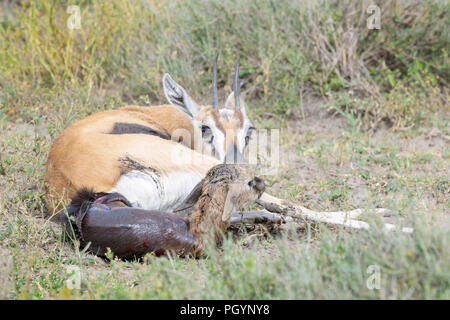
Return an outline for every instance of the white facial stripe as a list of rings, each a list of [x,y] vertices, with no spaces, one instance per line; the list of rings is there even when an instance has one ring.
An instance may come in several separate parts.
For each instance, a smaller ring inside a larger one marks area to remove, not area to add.
[[[227,122],[233,120],[234,114],[235,111],[233,110],[223,108],[219,110],[220,120],[223,121]]]
[[[214,134],[214,140],[213,142],[215,150],[218,156],[220,161],[223,162],[225,158],[225,153],[224,149],[225,141],[225,136],[221,131],[216,128],[215,127],[216,130]]]

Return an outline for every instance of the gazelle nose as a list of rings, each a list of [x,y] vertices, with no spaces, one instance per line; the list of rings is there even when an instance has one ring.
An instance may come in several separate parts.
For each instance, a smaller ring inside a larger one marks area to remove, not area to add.
[[[229,148],[226,154],[224,163],[244,163],[245,161],[243,154],[240,152],[235,144],[233,144],[233,146]]]
[[[258,177],[254,177],[253,182],[253,188],[262,193],[263,192],[265,191],[265,181]]]

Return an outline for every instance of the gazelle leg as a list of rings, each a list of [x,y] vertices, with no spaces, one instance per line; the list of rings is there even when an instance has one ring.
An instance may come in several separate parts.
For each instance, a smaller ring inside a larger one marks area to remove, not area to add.
[[[279,206],[283,206],[284,205],[286,201],[282,199],[272,196],[266,192],[261,195],[260,200],[261,200],[266,203],[271,203]]]
[[[326,212],[314,211],[299,205],[289,205],[284,201],[273,197],[269,195],[262,197],[256,202],[268,211],[290,216],[294,218],[302,218],[308,220],[327,223],[337,225],[345,225],[343,226],[359,229],[369,229],[369,224],[363,221],[355,220],[363,213],[373,213],[384,216],[384,217],[393,215],[394,211],[384,208],[370,209],[366,210],[362,209],[357,209],[350,211],[344,211]],[[394,230],[399,229],[394,225],[386,223],[384,224],[385,230]],[[402,228],[401,231],[408,233],[414,232],[412,228]],[[265,199],[272,199],[276,200],[272,202],[266,202]]]
[[[98,198],[95,199],[94,203],[107,204],[110,206],[132,207],[132,205],[122,194],[118,193],[99,193],[98,195],[97,193]]]

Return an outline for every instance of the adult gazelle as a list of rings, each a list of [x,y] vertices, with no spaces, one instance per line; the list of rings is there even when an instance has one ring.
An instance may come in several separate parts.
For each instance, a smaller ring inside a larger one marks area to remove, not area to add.
[[[240,98],[238,81],[239,67],[239,58],[236,64],[234,80],[234,90],[228,97],[223,105],[219,105],[217,89],[217,55],[213,67],[212,105],[199,105],[188,95],[184,88],[174,81],[168,73],[164,75],[162,80],[165,95],[170,104],[150,107],[128,106],[115,110],[99,112],[73,124],[63,131],[55,140],[49,152],[46,169],[46,204],[51,214],[62,209],[62,199],[72,199],[79,190],[84,187],[90,188],[95,192],[117,192],[126,197],[134,207],[172,212],[186,197],[211,168],[220,163],[227,162],[238,163],[244,160],[244,152],[255,129],[247,115],[244,101]],[[264,193],[261,199],[270,202],[278,202],[278,200]]]

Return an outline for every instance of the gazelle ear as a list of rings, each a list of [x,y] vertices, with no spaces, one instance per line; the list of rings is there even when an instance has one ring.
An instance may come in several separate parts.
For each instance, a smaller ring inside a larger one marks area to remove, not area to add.
[[[192,120],[197,116],[199,108],[197,104],[193,101],[182,87],[172,79],[170,75],[166,73],[162,79],[164,92],[168,102],[174,106],[180,111],[184,113]]]
[[[181,205],[176,208],[173,212],[182,215],[186,215],[191,211],[195,208],[194,207],[200,196],[202,191],[204,180],[203,178],[194,188],[186,198]]]
[[[227,98],[225,103],[224,108],[234,110],[235,108],[235,104],[234,91],[232,91]],[[240,107],[241,111],[245,112],[245,104],[242,98],[242,96],[240,99]],[[241,96],[244,95],[241,92]]]
[[[229,221],[231,218],[233,212],[236,211],[236,201],[237,201],[236,197],[239,196],[240,192],[240,185],[236,184],[231,184],[233,185],[230,185],[227,193],[224,207],[222,215],[222,221]]]

